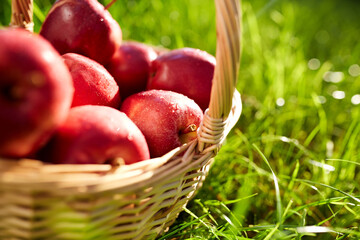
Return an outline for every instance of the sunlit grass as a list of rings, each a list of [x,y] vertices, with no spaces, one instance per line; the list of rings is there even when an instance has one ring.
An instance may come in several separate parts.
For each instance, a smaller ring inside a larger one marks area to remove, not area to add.
[[[360,6],[355,3],[346,6],[337,1],[331,3],[323,1],[316,3],[309,1],[296,2],[274,1],[270,4],[257,5],[249,1],[243,1],[243,51],[239,83],[239,89],[243,96],[244,110],[236,129],[218,156],[207,181],[195,200],[191,202],[189,208],[203,217],[202,222],[207,221],[215,226],[218,232],[214,234],[208,231],[198,222],[189,226],[187,234],[180,234],[183,238],[206,239],[240,239],[244,238],[267,239],[357,239],[360,235],[359,227],[360,207],[359,151],[360,125],[359,105],[354,100],[360,89],[357,66],[360,51],[357,42],[359,25],[354,14]],[[221,208],[214,209],[205,205],[199,206],[198,202],[210,198],[223,202],[236,199],[245,199],[228,206],[231,211],[220,214]],[[177,223],[190,222],[195,219],[184,212]],[[233,222],[238,222],[235,233]]]
[[[181,214],[176,223],[159,239],[360,239],[360,150],[360,43],[360,23],[358,15],[360,8],[358,1],[344,1],[310,0],[300,1],[262,0],[258,1],[242,0],[243,22],[242,56],[238,86],[243,98],[243,112],[241,118],[218,155],[207,179],[202,188]],[[187,46],[202,49],[214,54],[216,49],[215,12],[213,1],[197,0],[155,0],[149,1],[119,0],[109,9],[122,28],[124,39],[138,40],[153,45],[162,45],[170,49]],[[35,1],[35,30],[39,31],[41,22],[50,7],[50,0]],[[10,0],[1,0],[1,24],[6,25],[10,16],[9,12]]]

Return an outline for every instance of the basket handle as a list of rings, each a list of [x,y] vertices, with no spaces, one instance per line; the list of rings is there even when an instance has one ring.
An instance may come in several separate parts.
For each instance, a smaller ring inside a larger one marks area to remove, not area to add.
[[[19,27],[23,28],[31,32],[33,32],[34,28],[33,17],[33,0],[12,0],[12,7],[11,5],[12,12],[10,26]]]
[[[198,149],[201,153],[205,149],[218,151],[228,129],[225,129],[229,115],[233,112],[234,102],[241,105],[241,100],[239,94],[236,90],[236,86],[240,64],[241,18],[241,7],[240,0],[215,0],[216,12],[217,49],[216,50],[216,63],[213,80],[212,89],[209,107],[205,112],[203,122],[198,131]],[[235,118],[240,116],[239,110]],[[237,106],[240,108],[241,112],[241,106]]]
[[[240,44],[241,34],[240,21],[241,17],[240,0],[215,0],[216,10],[217,47],[216,52],[216,65],[214,73],[213,83],[209,107],[208,113],[211,118],[221,118],[226,119],[231,111],[232,105],[233,94],[236,87],[238,72],[240,64]]]

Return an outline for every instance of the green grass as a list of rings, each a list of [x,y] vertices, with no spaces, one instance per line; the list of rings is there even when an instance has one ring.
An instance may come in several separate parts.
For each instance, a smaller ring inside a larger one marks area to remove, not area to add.
[[[360,42],[360,23],[358,15],[360,7],[359,1],[321,0],[286,1],[242,0],[243,23],[242,56],[237,89],[242,93],[243,107],[242,116],[218,155],[205,184],[172,226],[160,239],[360,239],[360,140],[360,107],[354,96],[360,95]],[[155,45],[162,45],[168,48],[190,47],[199,48],[214,54],[216,49],[215,12],[213,1],[197,0],[154,0],[150,1],[118,0],[109,10],[121,25],[125,39],[132,39]],[[36,1],[35,31],[39,31],[41,21],[50,7],[50,1]],[[8,25],[10,0],[1,0],[0,16],[2,25]]]

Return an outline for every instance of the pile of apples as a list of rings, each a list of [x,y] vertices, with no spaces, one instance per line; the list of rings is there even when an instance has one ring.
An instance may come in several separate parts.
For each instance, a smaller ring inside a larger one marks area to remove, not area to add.
[[[59,164],[97,164],[110,163],[121,158],[126,165],[144,160],[159,157],[171,150],[196,138],[197,130],[202,120],[204,111],[209,105],[213,74],[215,66],[215,57],[200,49],[184,48],[161,52],[150,46],[136,41],[123,41],[121,28],[111,15],[107,8],[96,0],[59,0],[54,3],[38,33],[32,33],[19,28],[9,27],[0,29],[0,158],[33,158],[47,162]]]

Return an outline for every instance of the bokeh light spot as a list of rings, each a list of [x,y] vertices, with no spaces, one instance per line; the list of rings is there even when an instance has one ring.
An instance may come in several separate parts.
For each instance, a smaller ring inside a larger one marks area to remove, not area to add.
[[[355,94],[357,95],[352,96],[351,101],[351,103],[355,105],[359,105],[360,103],[360,94]]]
[[[318,96],[317,99],[317,101],[321,104],[327,103],[325,102],[327,101],[326,97],[322,96]]]
[[[286,101],[282,98],[278,98],[276,101],[276,105],[282,107],[280,106],[284,106],[285,102]]]
[[[360,75],[360,66],[358,64],[354,64],[350,66],[348,70],[349,74],[354,77],[356,77]]]
[[[328,82],[337,83],[341,82],[344,78],[344,74],[343,72],[339,72],[327,71],[324,75],[323,77],[324,81]]]
[[[345,97],[345,92],[343,91],[334,91],[332,94],[333,98],[338,99],[344,99]]]
[[[160,40],[161,44],[166,47],[170,46],[171,42],[171,40],[169,36],[162,36]]]
[[[313,58],[309,60],[308,63],[308,68],[311,70],[315,70],[319,69],[320,65],[321,65],[320,60],[316,58]]]

